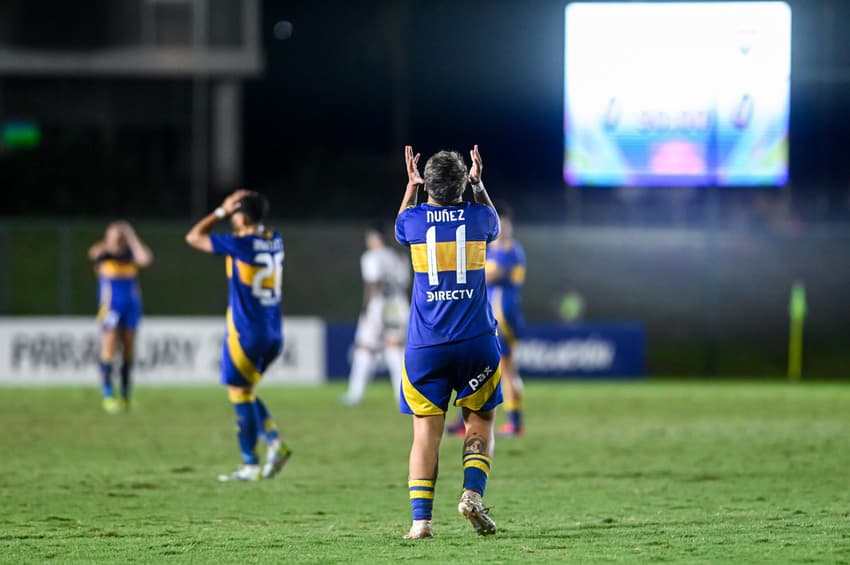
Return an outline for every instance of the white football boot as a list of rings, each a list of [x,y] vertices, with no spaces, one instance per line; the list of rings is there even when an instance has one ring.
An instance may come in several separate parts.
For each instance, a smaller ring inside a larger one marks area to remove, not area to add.
[[[218,479],[223,482],[238,481],[255,481],[260,480],[261,476],[260,465],[248,465],[246,464],[230,474],[223,475],[219,475]]]
[[[410,530],[404,537],[404,539],[412,540],[415,539],[424,539],[433,538],[432,525],[432,520],[414,520]]]
[[[489,515],[489,509],[484,507],[481,495],[475,491],[465,490],[462,495],[458,507],[458,512],[471,523],[478,534],[483,536],[496,534],[496,524]]]
[[[284,444],[280,440],[276,440],[269,445],[267,453],[266,461],[263,467],[261,475],[263,479],[268,479],[273,477],[279,473],[289,460],[293,452]]]

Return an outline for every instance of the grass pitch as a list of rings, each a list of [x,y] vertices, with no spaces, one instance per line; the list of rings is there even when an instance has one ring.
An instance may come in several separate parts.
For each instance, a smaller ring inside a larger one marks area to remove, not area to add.
[[[222,389],[139,388],[136,411],[119,417],[102,414],[95,389],[0,389],[0,562],[305,562],[537,562],[659,561],[690,562],[850,562],[850,387],[845,385],[733,384],[530,384],[527,388],[527,438],[499,441],[486,500],[499,527],[497,536],[479,539],[455,511],[461,484],[460,439],[445,439],[434,513],[436,539],[411,542],[400,539],[410,525],[405,468],[411,433],[409,419],[394,412],[388,385],[376,382],[363,406],[347,410],[337,404],[342,387],[260,389],[296,453],[286,470],[274,480],[248,484],[219,484],[215,476],[238,465],[231,408]]]

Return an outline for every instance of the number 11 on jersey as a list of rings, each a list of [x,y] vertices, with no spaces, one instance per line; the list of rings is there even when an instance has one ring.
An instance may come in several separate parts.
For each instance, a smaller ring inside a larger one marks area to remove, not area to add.
[[[467,284],[466,236],[466,225],[461,225],[455,230],[456,282],[458,284]],[[429,285],[436,287],[439,283],[437,253],[436,226],[431,226],[426,232],[426,250]]]

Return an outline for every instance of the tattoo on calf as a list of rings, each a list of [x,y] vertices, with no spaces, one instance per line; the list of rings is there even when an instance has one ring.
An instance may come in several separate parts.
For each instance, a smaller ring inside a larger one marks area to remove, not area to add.
[[[487,441],[483,438],[477,435],[473,435],[473,436],[466,440],[464,444],[464,453],[482,453],[482,454],[487,452]]]

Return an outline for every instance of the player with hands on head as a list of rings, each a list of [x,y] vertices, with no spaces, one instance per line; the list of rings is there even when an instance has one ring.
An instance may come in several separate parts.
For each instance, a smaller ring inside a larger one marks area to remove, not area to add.
[[[499,347],[496,335],[496,322],[487,299],[485,283],[486,246],[499,235],[499,219],[482,181],[483,163],[477,145],[470,152],[472,167],[468,171],[461,155],[452,151],[440,151],[429,158],[422,176],[418,168],[420,156],[409,146],[405,147],[405,162],[408,180],[396,222],[396,239],[409,248],[414,274],[410,318],[402,379],[401,412],[413,415],[413,440],[409,460],[409,492],[414,522],[405,538],[416,539],[432,537],[432,508],[438,469],[439,448],[445,425],[445,415],[454,391],[454,405],[461,407],[466,424],[466,434],[463,445],[463,492],[457,509],[481,536],[495,533],[496,527],[482,501],[493,456],[494,410],[501,401]],[[428,195],[427,202],[416,205],[417,193],[423,185]],[[462,197],[468,183],[472,186],[474,202],[464,202]]]
[[[226,334],[223,345],[221,368],[221,383],[226,386],[236,414],[238,441],[244,464],[231,474],[218,476],[221,481],[249,481],[276,476],[293,453],[282,440],[266,406],[254,391],[264,372],[279,355],[283,346],[281,300],[284,247],[280,233],[267,228],[264,223],[269,211],[268,199],[257,192],[241,189],[228,196],[219,207],[195,224],[186,235],[186,243],[203,252],[224,256],[229,290]],[[214,224],[229,218],[233,234],[211,234]],[[256,447],[261,436],[267,446],[266,460],[262,469]]]
[[[102,331],[99,366],[101,377],[102,401],[103,409],[112,414],[127,410],[129,406],[132,387],[132,370],[136,337],[142,314],[142,301],[138,275],[139,269],[149,266],[153,261],[153,254],[150,249],[138,236],[130,224],[124,220],[108,224],[103,238],[92,245],[88,252],[89,259],[95,263],[95,270],[98,276],[98,291],[99,309],[97,318],[101,325]],[[115,398],[112,382],[113,359],[120,342],[122,352],[122,364],[120,368],[121,385],[119,398]]]

